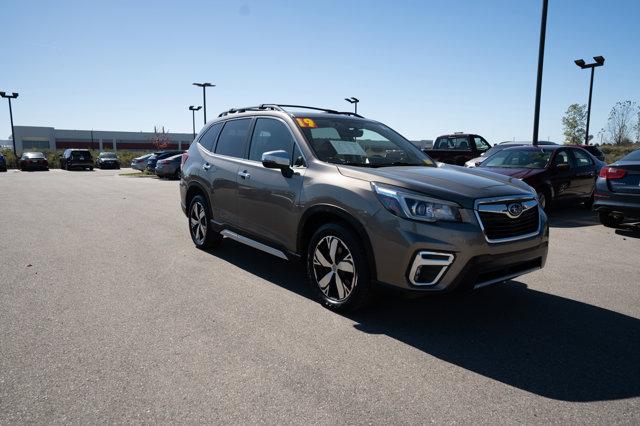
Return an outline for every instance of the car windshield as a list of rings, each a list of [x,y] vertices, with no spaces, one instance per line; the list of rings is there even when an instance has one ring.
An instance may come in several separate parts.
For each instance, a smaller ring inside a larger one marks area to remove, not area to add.
[[[433,161],[410,142],[391,129],[379,123],[371,121],[344,117],[320,117],[306,118],[296,118],[296,121],[316,155],[320,160],[331,163],[367,167],[410,166],[436,166]]]
[[[545,168],[549,161],[552,152],[548,150],[520,149],[505,149],[495,154],[482,163],[483,168],[484,167],[517,168],[540,169]]]
[[[99,157],[104,158],[116,158],[116,154],[114,153],[110,153],[111,152],[107,153],[100,153]]]

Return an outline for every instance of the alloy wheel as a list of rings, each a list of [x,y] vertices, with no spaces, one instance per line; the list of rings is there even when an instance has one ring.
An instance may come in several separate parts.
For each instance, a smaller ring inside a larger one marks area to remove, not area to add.
[[[208,227],[206,215],[204,207],[200,202],[196,202],[192,205],[189,219],[191,232],[194,238],[195,242],[199,245],[204,244]]]
[[[343,302],[350,296],[357,284],[357,273],[351,252],[344,242],[335,236],[330,235],[321,239],[315,247],[313,259],[313,271],[315,280],[320,289],[327,298],[334,302]]]

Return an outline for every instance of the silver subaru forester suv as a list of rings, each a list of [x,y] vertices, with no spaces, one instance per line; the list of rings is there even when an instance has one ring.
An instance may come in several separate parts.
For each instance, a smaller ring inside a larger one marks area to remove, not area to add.
[[[197,248],[212,249],[226,237],[284,259],[301,259],[306,263],[309,279],[323,305],[331,309],[345,311],[360,307],[369,300],[375,285],[384,284],[415,292],[445,292],[461,288],[477,288],[511,279],[544,266],[548,248],[548,228],[546,215],[539,206],[534,190],[520,180],[483,171],[436,163],[402,136],[383,124],[352,113],[292,105],[265,104],[226,111],[203,128],[183,158],[180,187],[182,208],[187,217],[191,237]]]

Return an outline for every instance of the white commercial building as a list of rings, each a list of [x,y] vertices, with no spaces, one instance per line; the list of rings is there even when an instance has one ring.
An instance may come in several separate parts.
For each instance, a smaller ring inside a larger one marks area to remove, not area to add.
[[[74,130],[56,129],[52,127],[22,126],[15,126],[16,151],[20,154],[25,150],[63,150],[69,148],[80,148],[115,151],[120,150],[141,150],[150,151],[162,149],[187,149],[194,138],[191,133],[168,133],[84,130]]]

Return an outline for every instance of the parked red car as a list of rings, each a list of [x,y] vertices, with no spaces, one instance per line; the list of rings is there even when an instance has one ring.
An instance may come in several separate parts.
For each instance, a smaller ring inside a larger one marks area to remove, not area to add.
[[[24,171],[29,170],[49,170],[49,165],[47,160],[43,153],[39,152],[24,152],[19,161],[19,166],[20,170]]]
[[[538,147],[526,146],[508,148],[493,155],[480,164],[479,168],[509,176],[522,180],[535,189],[538,195],[540,205],[547,210],[554,204],[565,201],[578,202],[585,202],[589,207],[592,203],[596,179],[600,170],[606,164],[578,146],[544,145]]]

